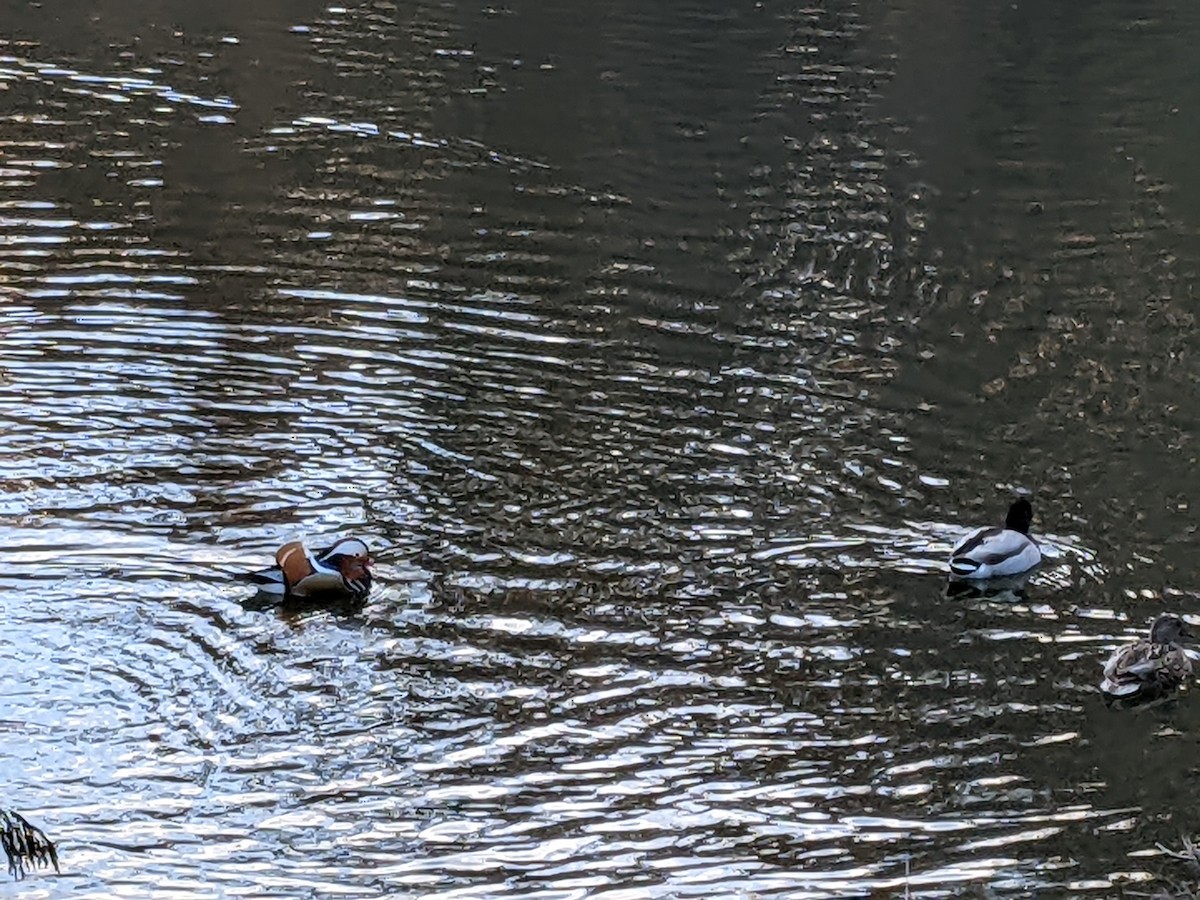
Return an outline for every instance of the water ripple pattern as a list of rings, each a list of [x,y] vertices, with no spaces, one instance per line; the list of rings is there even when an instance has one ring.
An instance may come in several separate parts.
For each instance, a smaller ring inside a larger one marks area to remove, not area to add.
[[[1138,405],[1190,384],[1186,340],[1180,299],[1156,300],[1150,324],[1131,329],[1092,313],[1098,267],[1162,296],[1190,271],[1164,248],[1185,231],[1141,193],[1102,262],[1064,208],[1042,222],[1024,185],[1000,180],[1001,221],[976,211],[987,186],[950,193],[934,184],[944,142],[929,140],[913,15],[903,3],[595,8],[559,3],[477,7],[417,1],[234,9],[87,13],[87,28],[23,9],[0,42],[0,587],[5,799],[58,840],[64,874],[32,876],[30,890],[84,897],[779,898],[1115,892],[1156,875],[1155,845],[1192,826],[1169,783],[1131,784],[1130,764],[1187,768],[1193,711],[1117,721],[1095,695],[1100,660],[1168,604],[1191,616],[1195,588],[1182,579],[1187,542],[1144,506],[1155,480],[1138,470],[1124,489],[1089,442],[1062,440],[1085,423],[1110,452],[1132,423],[1187,449],[1188,428]],[[264,608],[234,575],[267,564],[282,541],[360,534],[379,557],[377,588],[362,608]],[[1046,562],[1025,586],[948,597],[944,557],[967,528],[999,520],[1013,490],[1033,492]],[[975,246],[1013,247],[1025,218],[1058,237],[1024,263],[975,255]],[[1045,321],[1028,317],[1054,265],[1064,299]],[[1002,171],[1042,172],[1017,134]],[[1189,508],[1183,485],[1166,502],[1172,523]]]

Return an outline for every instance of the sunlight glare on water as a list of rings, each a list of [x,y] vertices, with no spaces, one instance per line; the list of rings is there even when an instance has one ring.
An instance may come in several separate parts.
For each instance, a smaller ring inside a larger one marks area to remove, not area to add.
[[[1186,139],[1152,110],[1181,106],[1196,14],[1100,5],[1081,18],[999,4],[756,6],[475,6],[417,3],[248,4],[236,9],[19,5],[0,34],[0,587],[5,799],[58,842],[63,873],[32,873],[27,896],[546,898],[1110,895],[1169,868],[1157,846],[1200,831],[1176,784],[1192,771],[1190,700],[1125,718],[1099,699],[1100,661],[1167,607],[1200,622],[1190,561],[1193,434],[1191,170],[1170,149]],[[361,607],[264,606],[235,575],[265,566],[286,540],[325,546],[337,535],[362,536],[378,559],[375,590]],[[1030,494],[1045,563],[1026,583],[954,596],[945,583],[945,556],[970,527],[1001,523],[1011,495]]]

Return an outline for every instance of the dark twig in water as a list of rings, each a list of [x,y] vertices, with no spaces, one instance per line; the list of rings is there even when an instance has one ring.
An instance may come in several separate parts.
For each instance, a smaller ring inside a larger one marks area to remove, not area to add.
[[[1160,843],[1156,843],[1156,847],[1164,856],[1187,863],[1193,879],[1200,877],[1200,845],[1184,835],[1181,839],[1183,851],[1172,850]],[[1161,876],[1160,880],[1165,881],[1169,886],[1150,895],[1154,900],[1196,900],[1197,894],[1194,888],[1166,876]],[[1139,896],[1131,893],[1130,896]]]
[[[1197,845],[1192,840],[1185,836],[1181,839],[1184,847],[1184,851],[1175,851],[1168,848],[1161,843],[1156,843],[1156,848],[1165,855],[1178,860],[1189,862],[1195,864],[1199,862]]]
[[[53,842],[39,829],[32,825],[18,813],[8,810],[0,809],[0,842],[7,857],[9,873],[19,880],[33,867],[53,865],[55,872],[59,871],[57,853]]]

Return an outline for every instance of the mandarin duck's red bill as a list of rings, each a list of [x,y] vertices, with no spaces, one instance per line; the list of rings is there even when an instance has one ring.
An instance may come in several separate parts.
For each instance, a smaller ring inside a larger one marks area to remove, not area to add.
[[[369,594],[372,582],[371,566],[373,562],[364,541],[354,538],[346,538],[323,550],[310,551],[299,541],[289,542],[278,550],[273,567],[246,576],[263,593],[276,594],[284,598],[311,599],[321,597],[363,599]]]

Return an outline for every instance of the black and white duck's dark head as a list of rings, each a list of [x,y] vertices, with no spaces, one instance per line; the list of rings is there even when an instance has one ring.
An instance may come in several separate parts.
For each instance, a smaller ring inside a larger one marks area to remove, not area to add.
[[[1028,535],[1033,519],[1033,511],[1031,503],[1028,499],[1021,497],[1011,504],[1005,522],[1005,528],[1011,530]]]

